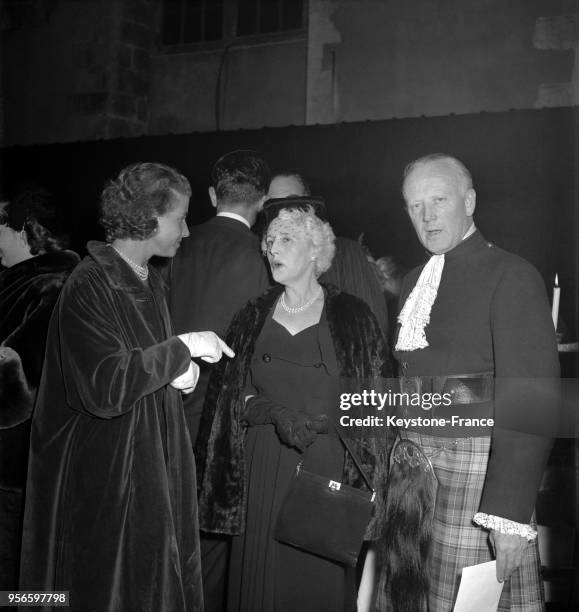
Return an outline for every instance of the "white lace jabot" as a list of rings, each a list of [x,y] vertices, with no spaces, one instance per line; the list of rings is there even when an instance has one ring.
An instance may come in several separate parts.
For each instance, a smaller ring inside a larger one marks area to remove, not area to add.
[[[429,323],[431,310],[437,295],[446,256],[442,255],[433,255],[424,267],[416,284],[407,299],[398,317],[398,321],[401,325],[397,343],[395,349],[399,351],[410,351],[425,348],[429,345],[425,335],[425,328]]]
[[[408,297],[398,317],[398,321],[401,325],[395,350],[402,351],[411,351],[424,348],[429,346],[424,330],[430,321],[430,315],[432,307],[436,298],[445,262],[445,254],[432,255],[423,269],[415,286]],[[463,241],[477,231],[473,222],[461,240]]]

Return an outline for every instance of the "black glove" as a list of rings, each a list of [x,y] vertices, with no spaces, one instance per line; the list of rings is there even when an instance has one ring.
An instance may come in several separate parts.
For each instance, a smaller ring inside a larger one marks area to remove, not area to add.
[[[248,425],[273,424],[281,441],[288,446],[297,448],[301,453],[316,440],[317,428],[324,426],[324,420],[320,421],[320,417],[314,418],[300,410],[288,408],[261,396],[253,396],[247,400],[244,414],[242,418]],[[327,431],[327,418],[325,424]]]
[[[329,431],[328,417],[324,414],[312,418],[310,423],[309,428],[314,431],[318,434],[327,434]]]

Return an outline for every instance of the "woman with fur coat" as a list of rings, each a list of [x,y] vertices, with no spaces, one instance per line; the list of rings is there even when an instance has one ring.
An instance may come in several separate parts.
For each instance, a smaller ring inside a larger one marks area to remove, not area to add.
[[[17,588],[23,502],[23,495],[26,479],[31,414],[42,368],[49,320],[60,291],[66,279],[79,260],[76,253],[65,250],[66,240],[60,232],[57,210],[48,193],[41,191],[28,191],[12,201],[0,204],[0,260],[5,269],[0,274],[0,590],[11,590]]]
[[[309,196],[270,200],[264,207],[268,225],[262,245],[277,286],[245,307],[235,316],[227,336],[237,357],[219,367],[211,378],[197,450],[201,486],[199,506],[200,528],[206,532],[233,535],[228,590],[228,612],[351,611],[355,606],[356,591],[354,581],[343,566],[276,541],[273,534],[278,512],[297,465],[303,461],[305,469],[364,489],[362,478],[330,426],[338,420],[340,392],[374,388],[384,374],[385,344],[378,323],[367,305],[359,299],[318,283],[318,276],[330,266],[334,250],[334,233],[324,217],[323,201]],[[367,474],[374,477],[374,488],[380,488],[386,476],[387,444],[384,437],[353,428],[342,433],[350,437]],[[372,538],[372,524],[366,534]]]

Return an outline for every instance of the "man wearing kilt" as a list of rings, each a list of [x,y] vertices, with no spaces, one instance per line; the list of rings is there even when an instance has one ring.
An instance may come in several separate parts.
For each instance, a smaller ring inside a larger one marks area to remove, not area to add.
[[[397,520],[385,527],[383,579],[378,598],[398,612],[406,610],[452,611],[457,594],[463,568],[496,559],[496,578],[504,585],[498,609],[531,612],[545,609],[533,513],[534,503],[552,441],[544,434],[555,409],[550,391],[559,374],[556,341],[544,284],[538,272],[528,262],[489,243],[473,225],[476,197],[469,170],[457,159],[437,153],[412,162],[405,170],[403,192],[409,217],[423,246],[432,254],[428,262],[406,276],[400,299],[401,309],[395,354],[400,366],[401,391],[430,401],[400,407],[404,417],[430,419],[428,426],[403,428],[391,461],[391,477],[388,501]],[[416,546],[418,563],[413,564],[409,550]],[[417,477],[419,484],[408,487],[408,479]],[[411,523],[400,526],[405,515]],[[407,528],[414,520],[415,530]]]

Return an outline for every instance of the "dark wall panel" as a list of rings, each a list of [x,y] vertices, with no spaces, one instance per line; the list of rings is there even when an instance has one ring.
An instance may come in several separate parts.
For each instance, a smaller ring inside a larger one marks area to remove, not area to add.
[[[557,109],[411,119],[323,126],[295,127],[230,132],[193,134],[4,149],[0,154],[3,188],[9,192],[16,184],[33,180],[57,191],[68,210],[77,249],[88,239],[101,236],[96,224],[98,196],[106,179],[128,163],[139,160],[160,161],[181,169],[191,181],[194,190],[189,220],[195,224],[213,215],[207,194],[208,179],[212,163],[225,152],[239,148],[257,148],[268,158],[274,170],[292,168],[309,177],[314,193],[326,196],[336,234],[356,237],[363,231],[366,243],[375,256],[391,254],[407,267],[419,263],[424,255],[404,211],[400,190],[402,172],[406,163],[423,154],[442,150],[461,158],[472,171],[478,196],[476,222],[488,239],[534,262],[550,286],[557,271],[563,288],[562,313],[572,328],[576,326],[577,229],[575,109]]]

